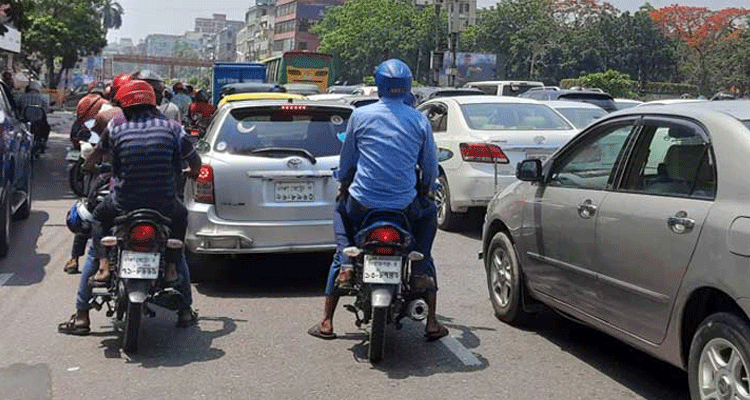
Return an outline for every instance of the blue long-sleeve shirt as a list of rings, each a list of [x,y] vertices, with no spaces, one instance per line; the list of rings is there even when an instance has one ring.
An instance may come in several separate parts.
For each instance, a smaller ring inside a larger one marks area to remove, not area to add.
[[[419,186],[431,191],[438,173],[437,154],[430,123],[425,116],[399,99],[382,98],[378,102],[354,110],[350,117],[340,157],[339,168],[334,175],[340,182],[351,182],[348,193],[364,206],[371,209],[386,209],[401,210],[410,204],[417,195],[417,179],[415,168],[419,166],[422,172],[422,181]]]

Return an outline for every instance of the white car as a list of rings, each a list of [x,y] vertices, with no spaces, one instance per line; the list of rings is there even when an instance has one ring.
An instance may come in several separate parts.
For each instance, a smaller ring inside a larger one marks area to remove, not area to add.
[[[578,129],[583,129],[591,123],[608,114],[608,112],[599,106],[588,103],[573,101],[547,101],[545,103],[560,113]]]
[[[463,214],[471,208],[485,208],[495,193],[516,180],[515,169],[517,163],[528,158],[538,158],[544,160],[576,134],[577,130],[560,114],[549,106],[535,100],[502,96],[462,96],[432,99],[422,104],[417,108],[425,114],[431,123],[440,158],[440,185],[436,201],[438,208],[438,224],[443,230],[459,229]]]

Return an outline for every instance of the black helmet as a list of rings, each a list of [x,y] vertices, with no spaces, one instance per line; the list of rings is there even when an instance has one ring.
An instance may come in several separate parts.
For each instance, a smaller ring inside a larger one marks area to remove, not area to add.
[[[209,96],[207,91],[202,89],[203,90],[199,90],[195,97],[196,101],[203,102],[208,102],[209,100]]]
[[[143,80],[152,83],[151,81],[154,81],[163,83],[163,79],[159,75],[154,72],[150,70],[145,69],[134,72],[131,77],[134,79]]]

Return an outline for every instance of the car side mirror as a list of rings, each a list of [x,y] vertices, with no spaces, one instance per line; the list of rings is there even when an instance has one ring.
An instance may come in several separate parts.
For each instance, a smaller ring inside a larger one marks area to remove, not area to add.
[[[37,106],[26,106],[23,111],[23,116],[24,120],[34,123],[34,122],[38,122],[42,120],[44,116],[44,111],[41,107]]]
[[[437,154],[438,162],[442,162],[451,159],[453,156],[453,152],[448,149],[443,148],[439,148]]]
[[[521,162],[517,164],[516,175],[517,179],[522,181],[533,182],[538,182],[542,180],[542,162],[538,159],[528,159]]]

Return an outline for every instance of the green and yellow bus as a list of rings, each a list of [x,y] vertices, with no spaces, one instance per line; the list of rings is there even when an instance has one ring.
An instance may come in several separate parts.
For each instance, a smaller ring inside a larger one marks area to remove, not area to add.
[[[308,83],[318,85],[321,93],[325,93],[328,87],[333,84],[335,78],[333,60],[333,56],[329,54],[300,51],[289,51],[280,56],[275,57],[261,61],[267,66],[266,77],[266,82],[279,84],[296,83]]]

